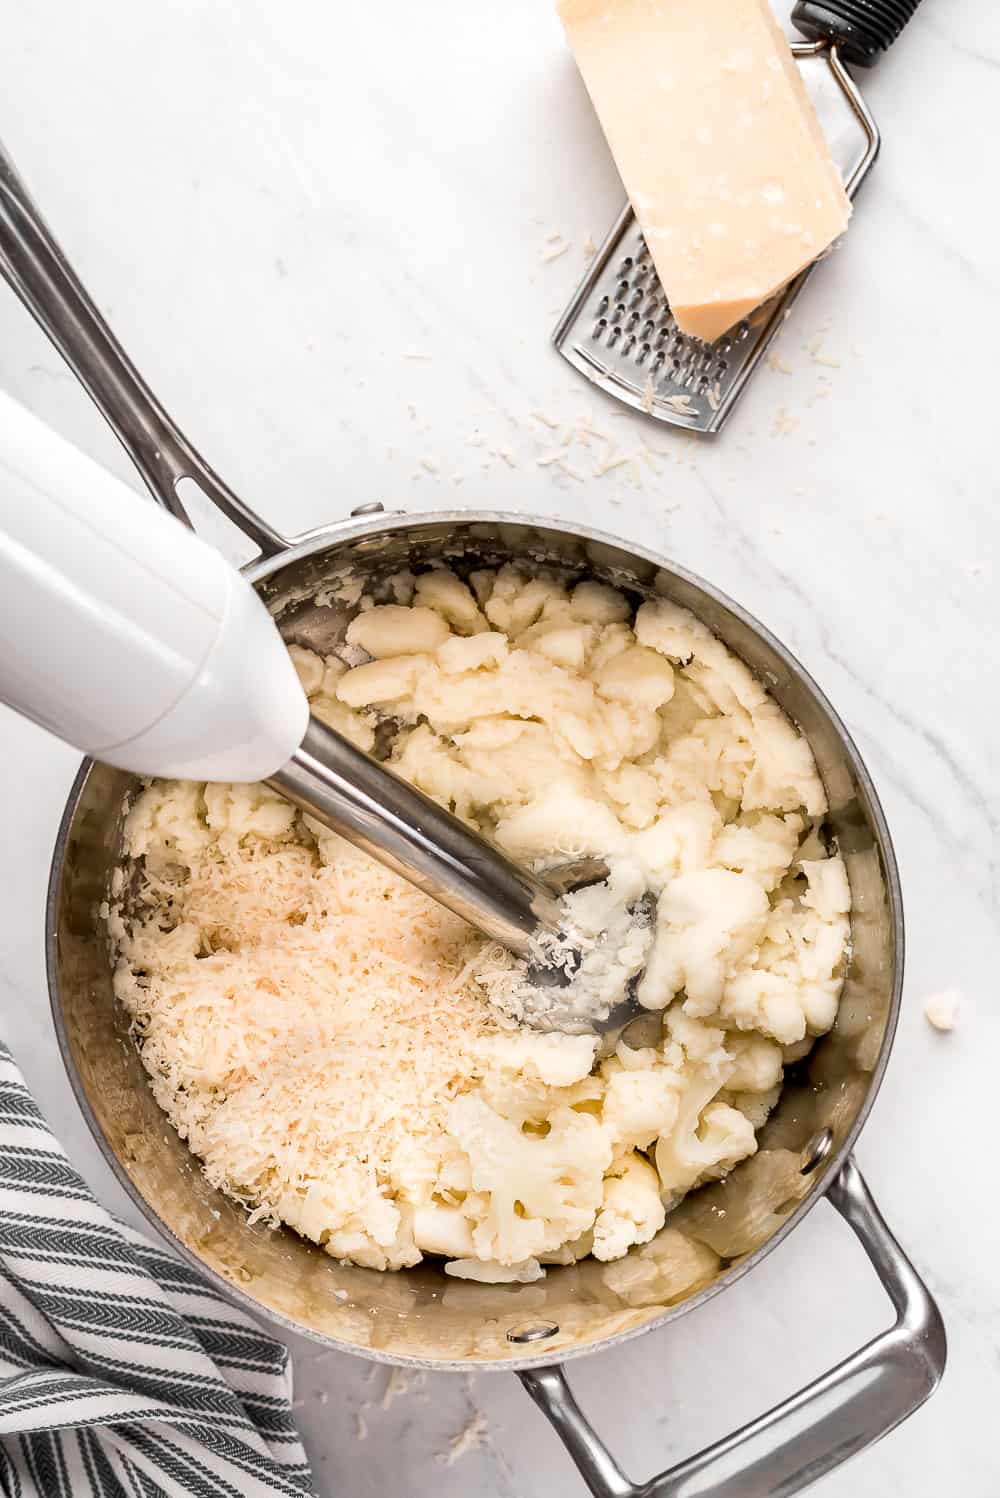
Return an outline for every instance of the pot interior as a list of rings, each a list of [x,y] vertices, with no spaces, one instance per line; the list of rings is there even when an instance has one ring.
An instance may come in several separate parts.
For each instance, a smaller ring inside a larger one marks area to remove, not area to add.
[[[859,756],[830,708],[788,653],[742,612],[693,576],[612,541],[547,524],[465,514],[425,518],[385,517],[317,534],[249,572],[289,641],[327,651],[343,637],[360,581],[371,592],[396,572],[444,563],[462,573],[511,561],[559,568],[574,581],[588,575],[627,590],[636,601],[661,594],[692,610],[754,671],[810,740],[830,803],[828,824],[845,858],[852,891],[852,956],[836,1025],[805,1061],[787,1072],[782,1098],[761,1134],[759,1151],[721,1182],[693,1193],[674,1211],[654,1243],[609,1266],[592,1260],[548,1270],[545,1281],[523,1286],[488,1286],[449,1279],[435,1263],[386,1274],[340,1264],[289,1230],[247,1225],[245,1211],[212,1188],[154,1100],[127,1025],[113,996],[106,926],[101,911],[120,852],[123,811],[137,781],[104,765],[85,766],[68,807],[52,870],[48,932],[49,985],[64,1057],[81,1105],[112,1166],[145,1212],[198,1265],[248,1304],[294,1329],[377,1358],[448,1367],[473,1362],[522,1367],[571,1355],[678,1314],[730,1280],[800,1220],[852,1143],[878,1087],[891,1039],[901,983],[901,930],[896,870],[880,809]]]

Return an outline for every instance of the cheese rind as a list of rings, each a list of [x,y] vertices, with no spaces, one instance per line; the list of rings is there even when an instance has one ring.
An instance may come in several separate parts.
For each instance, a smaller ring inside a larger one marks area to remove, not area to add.
[[[843,233],[852,210],[788,44],[764,0],[557,0],[560,17],[630,198],[678,327],[699,338],[712,342],[784,286]]]

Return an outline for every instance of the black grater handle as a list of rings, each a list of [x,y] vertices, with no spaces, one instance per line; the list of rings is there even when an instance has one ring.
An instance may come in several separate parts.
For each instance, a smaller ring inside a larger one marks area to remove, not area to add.
[[[797,0],[792,13],[793,24],[809,41],[827,41],[837,46],[844,60],[869,68],[898,36],[917,8],[919,0]]]

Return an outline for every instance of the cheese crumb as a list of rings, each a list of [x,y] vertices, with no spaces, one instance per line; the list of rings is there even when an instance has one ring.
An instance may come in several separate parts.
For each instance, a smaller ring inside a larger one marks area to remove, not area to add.
[[[923,1008],[925,1017],[932,1027],[941,1032],[950,1032],[955,1028],[957,1013],[961,1000],[960,990],[954,988],[950,988],[929,996],[925,1001]]]
[[[412,1380],[407,1371],[399,1367],[393,1367],[382,1395],[381,1406],[382,1410],[388,1410],[398,1397],[406,1394],[410,1391]]]
[[[482,1412],[477,1410],[470,1417],[464,1426],[450,1438],[447,1452],[437,1454],[437,1461],[450,1467],[470,1452],[488,1444],[488,1428],[486,1419]]]

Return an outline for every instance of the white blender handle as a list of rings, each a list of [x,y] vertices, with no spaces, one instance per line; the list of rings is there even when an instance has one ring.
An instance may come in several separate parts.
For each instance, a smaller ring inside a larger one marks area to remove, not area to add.
[[[139,774],[230,781],[265,780],[291,759],[306,733],[308,705],[291,662],[268,611],[244,578],[177,520],[143,499],[6,396],[0,398],[0,700],[86,753]]]

